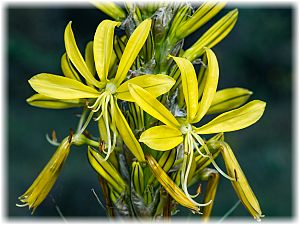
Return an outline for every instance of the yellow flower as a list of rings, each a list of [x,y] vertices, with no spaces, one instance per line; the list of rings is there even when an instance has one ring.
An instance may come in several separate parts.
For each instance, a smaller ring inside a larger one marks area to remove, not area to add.
[[[139,161],[145,161],[144,154],[140,146],[118,106],[117,99],[128,101],[133,101],[128,89],[128,84],[134,84],[142,87],[156,97],[169,91],[175,82],[171,77],[161,74],[150,74],[138,76],[128,80],[122,84],[126,77],[129,70],[137,57],[147,38],[151,27],[151,19],[146,19],[137,27],[130,37],[124,50],[115,75],[108,78],[111,63],[116,57],[113,49],[114,31],[115,27],[120,25],[120,22],[105,20],[100,23],[95,34],[93,43],[87,46],[86,61],[83,58],[76,44],[73,32],[71,28],[71,21],[67,26],[65,30],[65,40],[66,54],[62,59],[62,67],[66,77],[50,74],[42,73],[31,78],[29,82],[33,89],[43,96],[54,99],[58,99],[60,104],[70,104],[73,102],[81,102],[77,100],[87,98],[91,103],[88,107],[91,111],[79,133],[84,131],[94,114],[98,114],[95,120],[99,120],[99,127],[102,127],[100,135],[105,137],[105,147],[106,161],[116,145],[117,130],[127,146]],[[80,77],[75,74],[77,70],[87,83],[85,84],[81,81]],[[97,74],[98,78],[94,77],[93,66]],[[68,65],[68,59],[73,63]],[[71,70],[73,65],[76,69]],[[71,102],[66,103],[66,99]]]
[[[263,114],[265,107],[265,102],[255,100],[239,108],[224,113],[218,116],[214,119],[201,127],[197,128],[192,125],[199,122],[206,114],[210,107],[215,95],[218,83],[219,71],[217,59],[212,50],[205,49],[208,62],[207,68],[204,76],[204,86],[200,103],[199,100],[198,85],[196,73],[191,62],[186,59],[178,57],[172,57],[177,64],[180,70],[184,97],[186,105],[186,109],[187,113],[186,118],[175,118],[168,109],[164,106],[153,96],[146,90],[134,84],[129,84],[129,90],[135,102],[145,111],[152,116],[161,121],[164,125],[152,127],[141,134],[139,141],[144,143],[154,150],[165,151],[174,148],[183,142],[184,148],[184,157],[182,165],[181,182],[183,190],[192,202],[192,196],[188,193],[187,186],[189,172],[191,168],[194,151],[195,148],[202,157],[209,157],[216,169],[224,176],[231,180],[235,179],[226,174],[217,166],[200,134],[209,134],[234,131],[245,128],[255,123]],[[202,153],[199,148],[199,144],[204,147],[206,154]],[[196,203],[200,206],[203,204]]]
[[[16,206],[24,207],[25,206],[29,206],[29,209],[32,209],[33,214],[35,210],[47,196],[56,181],[62,167],[70,151],[70,148],[72,144],[72,136],[65,138],[61,143],[54,154],[50,160],[35,180],[25,193],[18,198],[24,204]]]

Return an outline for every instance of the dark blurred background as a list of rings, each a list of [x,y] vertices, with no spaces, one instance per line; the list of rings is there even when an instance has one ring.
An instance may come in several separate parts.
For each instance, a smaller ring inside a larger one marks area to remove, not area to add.
[[[101,208],[91,190],[93,188],[101,199],[100,189],[95,175],[86,159],[86,149],[73,148],[51,193],[32,216],[28,208],[17,208],[18,198],[29,186],[50,158],[55,149],[45,140],[45,135],[55,129],[59,138],[63,138],[77,124],[76,110],[51,110],[35,108],[28,105],[25,100],[34,93],[27,81],[34,75],[41,72],[60,74],[60,58],[64,51],[63,33],[68,22],[73,21],[72,25],[79,48],[82,50],[87,42],[93,39],[94,32],[100,21],[108,17],[91,5],[78,5],[74,7],[67,5],[15,5],[11,3],[6,6],[6,73],[8,108],[6,112],[7,130],[6,170],[6,215],[10,218],[34,218],[44,217],[59,218],[58,208],[67,219],[71,217],[94,217],[105,216],[105,211]],[[239,19],[231,34],[214,48],[220,64],[220,79],[219,88],[235,87],[235,86],[247,88],[254,92],[252,99],[260,99],[267,102],[267,107],[264,115],[258,123],[246,129],[226,134],[227,140],[231,145],[259,201],[266,219],[279,217],[289,219],[295,216],[295,185],[294,158],[292,135],[293,106],[292,81],[293,65],[295,54],[292,50],[294,46],[294,6],[290,4],[284,5],[257,5],[253,3],[246,5],[228,5],[214,20],[192,36],[186,39],[186,47],[193,43],[214,21],[236,6],[239,10]],[[221,178],[212,215],[220,219],[238,200],[228,180]],[[241,203],[230,216],[230,218],[241,217],[251,219]]]

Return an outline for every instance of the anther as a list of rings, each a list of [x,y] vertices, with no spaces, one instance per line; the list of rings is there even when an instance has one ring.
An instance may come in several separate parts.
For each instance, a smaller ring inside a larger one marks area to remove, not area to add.
[[[57,138],[55,130],[53,130],[52,133],[52,140],[53,142],[57,142]]]
[[[235,168],[234,171],[236,183],[238,180],[238,178],[237,173]]]
[[[72,128],[70,128],[69,135],[68,142],[71,143],[73,135],[74,135],[74,132]]]

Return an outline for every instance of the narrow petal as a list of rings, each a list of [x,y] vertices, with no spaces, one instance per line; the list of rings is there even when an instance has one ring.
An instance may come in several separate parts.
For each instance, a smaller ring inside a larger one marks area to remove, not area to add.
[[[134,100],[142,109],[155,118],[159,120],[165,124],[171,127],[180,127],[180,124],[167,108],[163,105],[154,97],[148,92],[142,88],[134,84],[128,84],[129,90],[131,95]]]
[[[81,81],[79,76],[75,69],[72,67],[71,62],[70,62],[66,53],[64,53],[61,59],[61,68],[64,75],[66,77],[80,81]]]
[[[77,46],[74,36],[71,26],[71,22],[70,21],[65,30],[64,38],[65,42],[65,46],[67,54],[73,64],[80,73],[87,81],[88,82],[96,86],[98,86],[98,82],[94,77],[91,72],[88,68]]]
[[[195,129],[198,134],[208,134],[224,132],[228,132],[242,129],[252,125],[253,124],[258,121],[263,114],[265,109],[266,103],[262,101],[258,100],[254,100],[239,108],[222,114],[217,117],[208,123],[199,128]]]
[[[154,96],[155,98],[169,91],[174,84],[175,84],[175,80],[169,76],[160,74],[155,75],[151,75],[150,74],[146,75],[138,76],[127,81],[122,84],[117,90],[117,98],[123,100],[133,102],[134,100],[131,95],[128,88],[128,84],[134,84],[139,86],[143,88]]]
[[[120,194],[124,192],[127,185],[126,184],[118,172],[115,168],[110,162],[106,160],[98,153],[90,147],[88,145],[88,158],[89,162],[93,169],[109,183],[113,188],[115,190]]]
[[[91,41],[86,45],[85,52],[85,61],[87,66],[89,70],[92,74],[94,77],[96,73],[96,71],[94,57],[93,45],[93,41]]]
[[[193,120],[197,112],[198,108],[198,89],[197,76],[195,72],[194,68],[192,64],[189,60],[183,58],[177,57],[172,57],[178,66],[181,73],[181,77],[184,96],[187,109],[187,121],[189,122]]]
[[[87,86],[76,80],[56,75],[51,74],[41,73],[33,77],[28,81],[33,89],[37,92],[43,95],[54,98],[59,99],[66,99],[87,98],[95,98],[99,97],[100,93],[93,88]]]
[[[236,108],[244,104],[249,98],[252,94],[252,92],[246,89],[240,88],[228,88],[221,90],[217,91],[212,102],[207,114],[211,114],[223,112]]]
[[[238,17],[238,11],[239,10],[235,9],[225,15],[203,34],[190,48],[186,50],[183,56],[191,61],[192,61],[201,56],[205,51],[205,47],[210,48],[212,48],[221,41],[228,35],[235,25]]]
[[[137,27],[130,37],[125,48],[121,59],[119,65],[115,78],[115,83],[118,85],[122,83],[126,76],[134,61],[139,53],[145,42],[147,38],[150,31],[152,21],[150,20],[152,19],[146,19]]]
[[[63,109],[67,108],[80,107],[85,105],[85,100],[83,99],[64,99],[64,100],[48,97],[41,94],[35,94],[26,100],[28,104],[29,104],[36,107],[54,109]]]
[[[118,22],[109,20],[104,20],[98,25],[94,38],[94,46],[93,46],[96,69],[98,75],[101,81],[106,81],[109,69],[110,62],[113,50],[114,31],[115,27],[120,25],[122,23]]]
[[[227,171],[229,175],[236,178],[236,180],[231,182],[237,195],[245,207],[254,218],[259,221],[261,217],[263,217],[260,207],[259,203],[248,182],[235,156],[232,150],[228,144],[224,142],[222,142],[221,146],[221,151]]]
[[[183,138],[182,133],[178,129],[164,125],[160,126],[155,126],[150,128],[142,133],[140,137],[139,141],[144,143],[151,148],[155,150],[164,151],[169,150],[176,147],[178,145],[183,142]]]
[[[172,180],[166,173],[159,165],[154,158],[150,155],[146,155],[146,157],[148,164],[152,170],[153,174],[160,183],[165,189],[172,197],[174,200],[183,206],[192,210],[199,212],[199,209],[197,205],[196,205],[188,199],[184,193]]]
[[[218,62],[216,57],[212,50],[208,49],[206,49],[206,51],[208,63],[205,74],[205,84],[201,100],[198,107],[198,111],[195,118],[193,122],[199,122],[207,112],[214,98],[216,91],[218,83],[219,75],[219,71]]]
[[[144,154],[142,149],[139,143],[136,139],[131,129],[121,111],[116,103],[115,104],[115,109],[116,107],[115,116],[115,120],[118,131],[124,142],[128,148],[137,159],[137,160],[141,162],[145,161]]]
[[[118,21],[121,21],[126,18],[126,14],[123,10],[123,9],[113,2],[107,2],[109,1],[104,2],[100,2],[95,0],[92,0],[91,3],[92,3],[99,9],[103,12],[108,15],[114,19]]]

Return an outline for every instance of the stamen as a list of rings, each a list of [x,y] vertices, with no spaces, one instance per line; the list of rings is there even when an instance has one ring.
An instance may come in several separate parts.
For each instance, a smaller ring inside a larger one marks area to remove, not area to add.
[[[209,150],[207,146],[203,140],[199,135],[195,134],[196,135],[193,135],[198,142],[199,144],[203,146],[211,161],[211,162],[217,171],[226,178],[232,181],[235,181],[235,178],[231,177],[224,172],[217,164],[213,158],[212,155]]]
[[[95,112],[91,111],[85,123],[82,127],[78,133],[78,134],[82,134],[87,127],[94,113]]]

